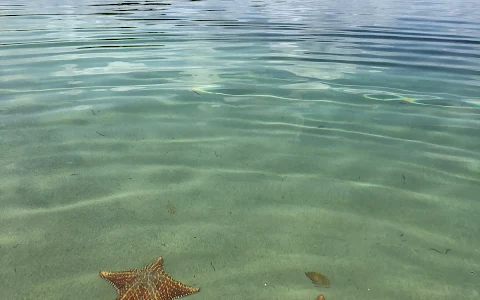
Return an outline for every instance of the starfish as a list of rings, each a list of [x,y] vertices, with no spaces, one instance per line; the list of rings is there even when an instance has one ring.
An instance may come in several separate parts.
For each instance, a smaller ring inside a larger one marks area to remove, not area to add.
[[[116,300],[172,300],[198,292],[201,289],[188,286],[171,278],[163,269],[163,257],[158,257],[152,264],[144,266],[142,269],[134,269],[126,271],[117,272],[99,271],[100,276],[110,282],[116,289],[118,293]]]

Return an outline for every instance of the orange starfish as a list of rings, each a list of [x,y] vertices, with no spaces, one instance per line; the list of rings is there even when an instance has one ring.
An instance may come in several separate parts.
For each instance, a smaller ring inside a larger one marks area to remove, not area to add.
[[[140,299],[147,300],[172,300],[198,292],[201,289],[188,286],[171,278],[163,269],[163,257],[158,257],[153,263],[142,268],[119,272],[99,271],[100,276],[110,282],[116,289],[118,293],[116,300],[136,300]]]
[[[317,296],[316,300],[325,300],[325,296],[324,298],[323,294],[319,294],[321,295]]]

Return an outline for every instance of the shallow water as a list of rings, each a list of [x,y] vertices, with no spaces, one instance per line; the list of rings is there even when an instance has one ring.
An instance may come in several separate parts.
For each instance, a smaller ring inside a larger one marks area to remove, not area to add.
[[[98,276],[98,270],[121,270],[140,267],[163,255],[166,270],[179,280],[203,289],[190,299],[313,299],[322,292],[327,299],[480,299],[480,250],[480,64],[480,5],[474,1],[223,1],[65,1],[43,1],[0,1],[0,149],[2,166],[0,170],[0,283],[1,299],[115,299],[115,290]],[[303,272],[316,271],[329,277],[331,288],[315,287]]]

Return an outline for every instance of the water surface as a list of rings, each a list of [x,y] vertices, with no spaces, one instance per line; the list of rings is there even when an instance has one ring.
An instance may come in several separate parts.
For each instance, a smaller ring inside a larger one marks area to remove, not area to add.
[[[167,271],[178,280],[203,289],[190,299],[313,299],[322,292],[327,300],[344,299],[479,299],[480,201],[480,5],[474,1],[145,1],[0,1],[0,154],[0,223],[1,289],[4,299],[115,299],[115,290],[98,276],[98,270],[119,270],[139,268],[163,254]],[[321,272],[331,280],[331,288],[315,287],[303,273],[309,271]]]

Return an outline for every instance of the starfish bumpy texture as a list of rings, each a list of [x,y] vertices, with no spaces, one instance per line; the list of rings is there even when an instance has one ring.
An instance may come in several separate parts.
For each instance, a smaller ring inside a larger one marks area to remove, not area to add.
[[[163,258],[160,257],[151,264],[146,266],[141,269],[136,269],[125,271],[116,272],[100,271],[100,276],[110,282],[116,289],[118,293],[116,300],[172,300],[198,292],[201,289],[188,286],[171,278],[163,269]]]

